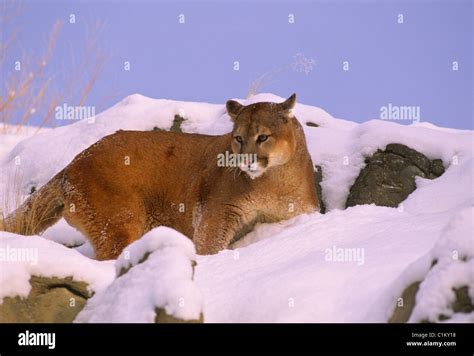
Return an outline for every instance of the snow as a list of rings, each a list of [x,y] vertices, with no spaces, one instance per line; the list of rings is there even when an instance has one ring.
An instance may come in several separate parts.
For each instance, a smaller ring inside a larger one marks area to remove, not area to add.
[[[147,233],[138,241],[128,246],[120,255],[116,262],[116,273],[118,277],[125,270],[127,270],[140,263],[142,259],[153,252],[158,249],[162,250],[178,248],[188,260],[195,261],[196,255],[193,243],[183,235],[171,228],[162,226]]]
[[[398,143],[403,144],[426,155],[430,159],[441,158],[445,167],[450,167],[454,162],[458,165],[463,163],[472,157],[473,134],[471,131],[451,130],[447,132],[420,127],[416,125],[406,126],[390,122],[378,120],[372,120],[346,130],[336,130],[322,127],[316,128],[305,127],[305,132],[308,138],[308,145],[314,163],[322,166],[323,178],[322,186],[323,196],[326,206],[330,210],[335,208],[342,209],[351,187],[364,164],[364,157],[370,156],[378,149],[384,149],[389,143]],[[301,121],[301,115],[296,115]]]
[[[383,296],[389,291],[391,284],[404,270],[406,266],[423,256],[433,245],[439,232],[449,219],[444,214],[414,215],[394,209],[367,205],[349,208],[345,211],[335,210],[323,215],[317,213],[300,216],[282,224],[262,225],[245,237],[241,243],[247,247],[220,253],[216,256],[199,256],[196,275],[198,284],[203,286],[206,322],[360,322],[368,319],[386,321]],[[365,260],[340,261],[328,259],[328,252],[334,249],[359,249]],[[391,299],[393,309],[397,297]]]
[[[194,318],[202,306],[205,322],[384,322],[389,319],[403,290],[413,282],[422,281],[411,321],[437,318],[441,313],[452,317],[452,321],[473,321],[472,314],[453,314],[450,307],[454,297],[452,287],[469,286],[469,294],[474,297],[472,257],[474,253],[472,230],[473,210],[474,137],[472,131],[441,128],[426,122],[400,126],[393,122],[374,120],[360,124],[335,118],[320,108],[297,103],[293,112],[303,125],[313,163],[321,166],[323,198],[328,212],[304,215],[275,224],[262,224],[231,248],[212,256],[197,256],[194,284],[190,281],[191,264],[194,254],[189,241],[170,229],[162,228],[155,230],[127,248],[128,260],[122,255],[116,263],[92,261],[93,251],[82,235],[61,221],[39,237],[29,238],[0,233],[0,239],[14,246],[49,246],[51,260],[44,258],[35,267],[29,264],[1,265],[1,295],[18,293],[24,296],[28,293],[28,275],[35,273],[66,273],[80,274],[101,291],[91,299],[77,321],[154,321],[154,305],[167,305],[169,312]],[[0,138],[0,192],[6,192],[13,177],[18,174],[24,179],[19,183],[24,198],[31,188],[45,183],[72,160],[74,156],[101,138],[119,129],[150,130],[154,127],[170,128],[176,114],[186,118],[182,125],[183,131],[218,135],[230,131],[232,126],[223,104],[192,103],[148,98],[135,93],[113,107],[95,116],[93,121],[82,121],[29,136],[25,135],[6,139]],[[447,171],[435,180],[416,178],[417,189],[397,208],[378,207],[373,205],[358,206],[343,210],[350,187],[365,164],[363,159],[390,143],[405,144],[432,159],[441,158]],[[284,98],[269,94],[259,94],[245,100],[235,99],[244,104],[265,101],[281,102]],[[189,293],[189,311],[168,301]],[[177,278],[184,282],[171,286],[165,281],[172,268],[176,268]],[[131,267],[127,274],[113,280],[114,270]],[[452,260],[453,250],[469,259]],[[146,253],[151,253],[145,263],[138,263]],[[305,126],[306,121],[316,123],[318,127]],[[157,284],[163,279],[167,288],[163,289]],[[199,304],[198,289],[202,294],[203,305]],[[58,267],[63,259],[67,268]],[[21,157],[21,165],[16,164],[16,157]],[[77,247],[69,249],[58,244]],[[10,282],[18,274],[18,281]]]
[[[107,286],[114,278],[113,262],[101,262],[88,258],[73,250],[38,236],[20,236],[6,232],[0,232],[0,303],[3,302],[3,298],[16,296],[27,297],[31,289],[29,281],[32,276],[65,278],[70,276],[76,281],[83,281],[87,283],[90,292],[96,292]]]
[[[2,128],[4,131],[6,127],[0,128],[0,136],[1,140],[0,151],[0,162],[4,160],[5,158],[12,150],[18,143],[18,142],[31,136],[38,132],[44,132],[52,130],[51,128],[43,128],[39,131],[34,127],[24,126],[20,127],[16,125],[8,125],[6,132],[2,132]]]
[[[474,244],[472,235],[474,230],[473,222],[474,210],[472,206],[462,210],[452,218],[442,231],[441,237],[430,253],[431,260],[437,262],[427,274],[421,284],[417,297],[417,302],[409,322],[418,322],[423,320],[438,321],[440,315],[452,317],[453,313],[451,306],[455,299],[454,288],[468,287],[471,299],[474,299]],[[463,319],[458,315],[455,322],[474,322],[474,314],[470,313]]]
[[[68,247],[79,247],[86,243],[87,239],[77,230],[73,229],[68,225],[64,219],[61,219],[58,223],[52,226],[47,230],[43,233],[42,237],[49,240],[53,241]]]
[[[80,312],[75,321],[80,322],[138,322],[149,323],[154,322],[157,308],[164,309],[166,313],[182,320],[198,320],[202,311],[202,298],[198,287],[192,279],[194,274],[192,265],[195,258],[194,246],[188,238],[172,229],[165,227],[159,227],[147,233],[139,240],[128,246],[119,257],[114,265],[118,276],[107,289],[91,298],[84,309]]]

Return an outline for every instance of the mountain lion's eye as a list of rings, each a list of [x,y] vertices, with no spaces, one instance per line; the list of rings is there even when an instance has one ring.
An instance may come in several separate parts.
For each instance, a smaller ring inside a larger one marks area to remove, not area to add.
[[[237,141],[235,142],[242,143],[242,137],[240,136],[236,136],[233,138]]]
[[[259,135],[257,139],[258,142],[263,142],[267,140],[268,138],[268,136],[266,135]]]

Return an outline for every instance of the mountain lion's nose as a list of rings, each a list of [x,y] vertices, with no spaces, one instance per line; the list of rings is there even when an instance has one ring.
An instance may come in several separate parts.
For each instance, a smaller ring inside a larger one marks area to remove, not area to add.
[[[240,169],[246,171],[255,171],[257,169],[257,165],[256,163],[246,164],[248,163],[244,163],[240,164]]]
[[[244,171],[250,170],[250,167],[251,165],[244,162],[243,161],[240,165],[240,169]]]

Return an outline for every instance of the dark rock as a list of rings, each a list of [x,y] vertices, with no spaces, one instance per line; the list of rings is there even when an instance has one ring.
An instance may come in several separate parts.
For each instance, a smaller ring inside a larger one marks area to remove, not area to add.
[[[416,299],[416,295],[418,291],[420,283],[421,282],[417,281],[408,286],[403,292],[401,298],[402,303],[398,304],[397,305],[392,315],[389,320],[389,323],[406,323],[409,319],[412,312],[414,308]]]
[[[175,115],[173,121],[173,123],[169,130],[162,129],[158,127],[155,127],[151,130],[154,131],[168,131],[172,132],[183,133],[181,126],[182,124],[186,119],[183,117],[179,115]]]
[[[87,299],[91,296],[86,283],[75,281],[70,277],[64,278],[32,276],[30,280],[31,290],[28,296],[23,299],[18,296],[14,297],[6,297],[0,305],[0,323],[71,323],[86,304]]]
[[[429,179],[433,179],[438,177],[444,173],[444,167],[440,159],[430,160],[422,154],[402,144],[389,144],[384,151],[378,150],[369,158],[365,159],[366,165],[361,171],[351,189],[346,203],[346,207],[373,203],[377,205],[392,207],[396,207],[403,201],[416,189],[415,177],[418,176]]]
[[[323,200],[322,199],[322,190],[321,186],[322,178],[322,170],[321,166],[317,165],[314,165],[313,174],[315,184],[318,198],[318,202],[320,210],[320,213],[324,214],[326,210],[325,209],[325,205]]]
[[[146,252],[137,263],[133,265],[129,265],[128,267],[122,267],[116,277],[118,278],[122,276],[128,272],[131,268],[148,260],[148,258],[151,254],[151,252]]]
[[[184,320],[180,319],[168,314],[164,310],[160,308],[156,308],[155,311],[156,315],[155,316],[155,323],[176,323],[183,324],[192,323],[190,324],[199,323],[203,323],[203,315],[201,312],[199,320]]]
[[[416,303],[416,299],[419,288],[422,281],[417,281],[410,284],[403,292],[396,305],[393,313],[387,322],[392,323],[404,323],[408,321],[411,316]],[[463,313],[472,313],[474,310],[474,305],[469,294],[468,286],[462,286],[458,288],[452,288],[455,295],[454,301],[449,305],[439,308],[442,310],[451,310],[452,314]],[[451,313],[447,315],[440,313],[436,318],[436,320],[431,320],[426,317],[419,320],[414,320],[415,322],[424,323],[430,323],[449,320],[451,317]],[[434,270],[438,262],[436,259],[432,261],[430,269],[427,275],[440,272]],[[402,303],[398,303],[401,299]]]
[[[451,306],[452,310],[456,313],[470,313],[474,311],[474,306],[468,292],[468,287],[466,286],[462,286],[464,287],[456,288],[452,288],[455,293],[455,300],[452,304]]]
[[[403,305],[401,306],[397,305],[392,315],[389,320],[389,323],[404,323],[408,321],[414,308],[416,301],[416,296],[421,282],[417,281],[408,286],[403,292],[401,297],[403,301]],[[474,311],[474,305],[469,295],[467,286],[463,286],[459,288],[453,288],[455,295],[455,301],[450,305],[450,309],[455,313],[470,313]],[[441,314],[436,318],[439,320],[431,320],[425,319],[418,321],[421,323],[431,323],[439,321],[445,321],[450,319],[450,316]]]
[[[444,173],[445,169],[444,167],[441,159],[436,159],[431,162],[431,166],[430,169],[435,178],[440,176]]]
[[[319,125],[315,123],[311,122],[306,122],[306,125],[310,127],[319,127]]]
[[[181,133],[183,132],[181,128],[182,123],[187,120],[179,115],[175,115],[172,126],[171,127],[168,131]]]

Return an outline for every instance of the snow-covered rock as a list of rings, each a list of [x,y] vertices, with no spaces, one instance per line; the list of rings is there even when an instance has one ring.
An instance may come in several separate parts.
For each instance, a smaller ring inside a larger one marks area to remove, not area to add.
[[[379,150],[366,160],[367,164],[361,171],[350,191],[347,201],[346,206],[353,206],[373,203],[377,205],[393,207],[398,207],[416,188],[415,177],[421,177],[427,179],[434,179],[443,174],[445,170],[441,160],[430,160],[420,153],[404,145],[398,144],[389,144],[384,151]]]
[[[397,306],[392,319],[396,321],[421,322],[465,322],[474,323],[474,244],[472,235],[474,230],[474,208],[470,206],[462,210],[451,219],[441,232],[441,236],[431,251],[411,266],[402,274],[402,278],[409,276],[412,282],[402,295],[402,299],[397,300]],[[398,320],[402,314],[406,320]],[[407,292],[410,287],[411,291]]]
[[[92,297],[76,319],[76,322],[177,322],[181,321],[190,322],[202,321],[202,299],[201,294],[196,284],[193,280],[195,257],[194,245],[188,238],[174,230],[166,227],[159,227],[147,233],[139,240],[133,243],[126,248],[116,261],[115,266],[117,277],[108,288]]]
[[[6,232],[0,232],[0,260],[1,264],[0,283],[0,302],[3,298],[16,296],[27,297],[31,288],[29,282],[30,276],[63,278],[70,277],[77,281],[85,281],[91,294],[105,288],[114,278],[113,263],[109,261],[101,262],[87,258],[78,252],[38,236],[21,236]]]
[[[84,305],[85,301],[95,293],[100,291],[113,281],[115,275],[112,263],[95,261],[84,256],[78,252],[38,236],[20,236],[5,232],[0,232],[0,322],[71,322]]]

